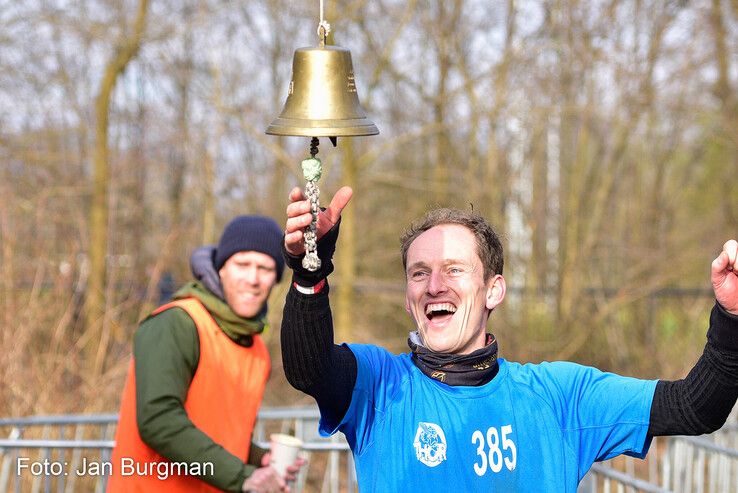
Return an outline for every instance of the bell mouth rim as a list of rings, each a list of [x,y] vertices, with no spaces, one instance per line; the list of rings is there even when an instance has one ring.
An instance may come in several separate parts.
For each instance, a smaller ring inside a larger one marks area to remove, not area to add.
[[[346,48],[339,45],[326,45],[324,46],[307,46],[296,48],[293,56],[299,52],[314,51],[323,51],[342,52],[346,52],[350,54],[350,50]]]
[[[322,123],[318,120],[300,119],[289,118],[289,120],[277,118],[268,126],[265,133],[271,135],[316,137],[369,136],[379,134],[379,130],[373,122],[364,118],[358,119],[350,119],[332,120]]]

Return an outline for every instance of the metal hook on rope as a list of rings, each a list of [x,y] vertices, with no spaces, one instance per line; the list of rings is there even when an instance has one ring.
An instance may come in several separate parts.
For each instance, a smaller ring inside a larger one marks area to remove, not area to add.
[[[324,13],[323,0],[320,0],[320,21],[318,25],[317,32],[319,37],[320,47],[324,47],[327,41],[327,38],[330,33],[331,29],[330,25],[324,18]]]

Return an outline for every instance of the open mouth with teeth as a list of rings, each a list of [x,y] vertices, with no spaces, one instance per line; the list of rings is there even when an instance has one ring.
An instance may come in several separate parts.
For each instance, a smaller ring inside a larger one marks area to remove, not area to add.
[[[443,322],[450,319],[456,311],[456,307],[452,304],[447,302],[445,303],[431,303],[425,306],[425,314],[429,321]]]

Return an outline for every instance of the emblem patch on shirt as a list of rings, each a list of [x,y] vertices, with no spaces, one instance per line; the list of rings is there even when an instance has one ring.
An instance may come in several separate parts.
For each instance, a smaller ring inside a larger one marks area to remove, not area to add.
[[[442,463],[446,458],[446,454],[447,446],[444,432],[439,425],[432,423],[420,422],[413,443],[416,453],[417,460],[430,467],[434,467]]]

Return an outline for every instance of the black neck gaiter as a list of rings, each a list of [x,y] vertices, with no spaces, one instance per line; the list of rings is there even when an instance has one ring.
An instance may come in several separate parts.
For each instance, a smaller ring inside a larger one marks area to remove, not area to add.
[[[478,386],[486,384],[495,377],[499,369],[497,359],[498,345],[495,337],[487,332],[485,346],[469,354],[463,355],[436,353],[423,346],[417,332],[410,332],[408,344],[412,352],[412,361],[426,376],[452,386]]]

